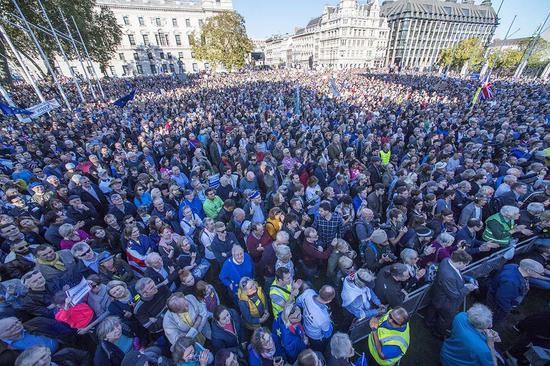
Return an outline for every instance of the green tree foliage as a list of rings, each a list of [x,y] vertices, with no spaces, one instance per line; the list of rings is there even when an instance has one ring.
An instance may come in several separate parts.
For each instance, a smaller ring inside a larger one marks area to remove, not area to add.
[[[509,70],[515,67],[520,63],[523,54],[524,53],[520,50],[509,48],[502,50],[497,50],[489,54],[488,59],[489,68],[490,67],[496,70]]]
[[[471,65],[475,65],[480,64],[483,59],[483,44],[479,38],[467,38],[459,42],[453,47],[441,50],[438,61],[438,65],[443,66],[450,66],[453,68],[460,68],[467,62]]]
[[[224,11],[217,15],[208,19],[202,27],[199,35],[193,33],[190,38],[192,49],[197,59],[207,61],[214,65],[223,65],[228,71],[238,69],[244,66],[246,58],[253,49],[253,44],[246,34],[245,22],[243,17],[234,11]]]
[[[542,65],[547,63],[550,56],[550,42],[542,38],[539,38],[535,47],[528,60],[528,66],[533,67],[538,67]],[[531,43],[532,37],[520,41],[520,47],[522,54],[526,51]]]
[[[77,33],[72,24],[71,15],[75,19],[92,59],[100,64],[101,68],[105,70],[117,47],[121,43],[122,31],[116,20],[112,11],[106,8],[96,9],[95,0],[41,0],[54,28],[66,34],[66,29],[59,12],[61,8],[68,21],[73,37],[78,40]],[[35,61],[41,58],[39,53],[29,36],[21,28],[2,22],[4,27],[17,49],[45,75],[45,70]],[[37,0],[18,0],[18,4],[29,22],[49,29],[47,22],[42,13]],[[51,60],[60,53],[53,37],[45,33],[35,30],[35,34],[45,52]],[[13,23],[24,25],[18,18],[18,13],[11,0],[0,0],[0,14]],[[70,58],[77,58],[70,43],[60,38],[64,50]],[[3,53],[9,57],[14,57],[9,53]],[[81,47],[80,52],[84,53]]]

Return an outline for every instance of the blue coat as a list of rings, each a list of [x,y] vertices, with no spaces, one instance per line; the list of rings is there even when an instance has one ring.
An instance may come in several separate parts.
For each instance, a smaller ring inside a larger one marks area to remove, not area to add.
[[[303,342],[303,329],[297,328],[293,331],[284,324],[281,313],[273,323],[272,332],[274,340],[278,347],[282,348],[286,356],[287,362],[291,363],[295,362],[300,352],[309,347]]]
[[[487,344],[486,337],[472,326],[467,319],[467,313],[461,312],[455,316],[452,327],[451,336],[445,340],[441,349],[441,363],[445,366],[493,366],[493,362],[490,349]]]
[[[272,366],[274,361],[264,358],[254,350],[251,344],[249,344],[247,348],[248,349],[249,359],[249,366]],[[274,357],[281,356],[284,360],[284,355],[282,350],[277,342],[275,342],[276,350],[274,356]]]
[[[241,326],[240,321],[240,317],[234,309],[228,309],[231,315],[232,323],[236,334],[232,334],[224,329],[214,320],[212,322],[211,333],[212,351],[215,353],[221,349],[226,348],[240,348],[240,344],[246,340],[243,328]]]
[[[248,253],[244,253],[244,259],[243,263],[239,265],[235,264],[231,257],[225,260],[221,270],[219,276],[220,281],[231,290],[235,295],[237,292],[240,280],[244,277],[254,278],[254,266],[251,258]]]
[[[505,312],[509,312],[512,308],[514,306],[521,304],[528,290],[526,281],[519,271],[519,265],[515,264],[506,264],[503,268],[493,280],[489,289],[489,293],[494,299],[494,300],[500,309]]]

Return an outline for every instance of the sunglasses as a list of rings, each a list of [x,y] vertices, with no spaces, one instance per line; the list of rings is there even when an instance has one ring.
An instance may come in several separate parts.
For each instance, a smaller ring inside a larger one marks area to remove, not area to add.
[[[91,248],[88,248],[87,250],[79,254],[79,257],[82,257],[86,255],[91,252]]]

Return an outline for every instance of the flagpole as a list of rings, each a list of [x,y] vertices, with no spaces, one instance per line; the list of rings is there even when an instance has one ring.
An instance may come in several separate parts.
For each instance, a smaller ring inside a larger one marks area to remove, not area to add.
[[[0,93],[4,98],[10,107],[12,107],[17,108],[17,107],[9,95],[9,94],[0,83]],[[17,119],[21,122],[28,122],[31,120],[27,117],[23,117],[22,115],[18,114],[16,114]]]
[[[73,16],[71,16],[72,21],[75,28],[79,37],[87,58],[87,62],[91,65],[92,73],[97,82],[99,88],[103,99],[104,100],[106,99],[99,77],[98,77],[92,62],[85,43],[83,39],[79,29]]]
[[[76,55],[77,55],[79,62],[81,66],[92,95],[95,102],[96,100],[97,102],[97,96],[96,96],[94,88],[91,82],[86,68],[82,60],[80,52],[73,37],[65,17],[61,9],[58,9],[61,16],[63,22],[65,26],[72,45]]]
[[[28,33],[35,44],[42,58],[52,77],[55,84],[63,99],[65,104],[69,110],[72,110],[71,106],[68,100],[60,83],[59,82],[45,53],[37,39],[34,33],[22,11],[17,2],[17,0],[12,0],[12,2],[15,6],[20,16],[23,20],[23,22],[28,31]]]
[[[41,0],[38,0],[39,5],[53,34],[53,36],[60,51],[63,59],[65,63],[68,68],[74,84],[80,99],[83,104],[86,103],[80,87],[79,83],[71,66],[65,52],[54,28],[51,22],[43,5]]]
[[[11,41],[7,33],[0,23],[0,33],[19,63],[21,67],[23,72],[31,85],[38,96],[41,102],[45,102],[45,98],[36,84],[29,71],[23,61],[19,53]]]

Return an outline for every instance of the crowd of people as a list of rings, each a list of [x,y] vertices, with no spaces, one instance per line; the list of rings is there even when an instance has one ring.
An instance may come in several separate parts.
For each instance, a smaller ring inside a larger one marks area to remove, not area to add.
[[[225,365],[276,366],[397,365],[406,353],[415,331],[409,324],[413,309],[405,305],[411,291],[431,283],[426,323],[433,336],[442,339],[441,361],[444,366],[495,365],[502,361],[495,325],[506,323],[532,287],[550,289],[550,179],[548,168],[550,153],[550,85],[502,80],[493,83],[494,98],[470,105],[477,85],[467,80],[403,74],[274,70],[192,77],[184,81],[170,76],[140,77],[129,81],[137,90],[135,98],[121,109],[110,102],[129,92],[127,81],[113,80],[102,84],[109,101],[81,104],[73,110],[57,109],[27,124],[5,116],[0,121],[0,276],[0,365]],[[460,272],[469,264],[499,250],[504,261],[485,286]],[[37,102],[28,86],[17,85],[8,89],[17,105],[24,108]],[[516,242],[534,237],[536,250],[524,258],[514,258]],[[466,297],[472,292],[482,293],[482,301],[461,312]],[[368,337],[363,348],[351,336],[358,328]],[[68,98],[76,104],[76,92],[66,83]],[[44,94],[57,97],[50,87]],[[521,351],[513,354],[524,363]]]

